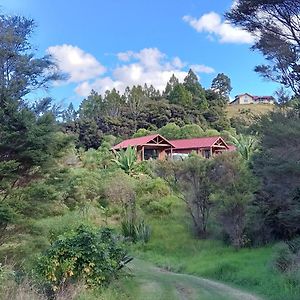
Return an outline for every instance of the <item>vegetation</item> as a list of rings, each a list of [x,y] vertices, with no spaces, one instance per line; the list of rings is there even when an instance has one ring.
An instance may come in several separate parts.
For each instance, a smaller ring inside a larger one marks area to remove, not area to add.
[[[285,99],[278,109],[245,122],[237,118],[227,119],[226,107],[231,86],[230,78],[221,73],[213,80],[211,89],[204,89],[191,69],[182,84],[173,74],[163,93],[148,85],[128,87],[123,94],[114,89],[101,95],[93,90],[76,112],[72,104],[63,113],[47,98],[30,104],[24,98],[32,91],[50,84],[52,80],[62,78],[50,57],[37,58],[29,41],[34,22],[25,18],[0,15],[0,69],[6,70],[0,78],[0,298],[9,299],[112,299],[129,299],[142,293],[137,292],[142,279],[162,282],[165,297],[172,300],[175,274],[164,274],[145,262],[138,260],[133,265],[138,278],[129,276],[127,270],[119,272],[133,255],[157,264],[164,269],[212,278],[252,291],[272,300],[286,299],[295,300],[299,298],[300,170],[299,164],[300,114],[297,83],[297,64],[291,54],[297,53],[296,43],[286,37],[283,41],[283,53],[276,52],[270,43],[271,32],[266,30],[264,20],[260,26],[255,22],[257,14],[272,13],[277,21],[284,8],[288,17],[295,15],[286,1],[246,1],[240,0],[227,17],[249,30],[263,31],[255,47],[267,55],[273,68],[259,68],[295,90],[295,96]],[[131,147],[114,155],[110,148],[124,137],[148,135],[155,131],[170,139],[222,135],[236,145],[238,151],[204,159],[193,153],[183,161],[170,160],[138,162],[135,150]],[[200,294],[199,278],[189,277],[178,275],[187,285],[188,279],[193,279],[193,290]],[[279,31],[273,32],[275,45],[281,40]],[[287,64],[278,65],[276,60],[288,58]],[[270,29],[278,25],[270,18]],[[247,108],[243,115],[251,115]],[[154,298],[159,295],[155,289]]]

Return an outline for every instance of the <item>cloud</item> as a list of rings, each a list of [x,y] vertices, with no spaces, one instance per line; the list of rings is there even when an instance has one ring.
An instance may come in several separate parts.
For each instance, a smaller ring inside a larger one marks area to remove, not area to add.
[[[75,93],[84,97],[89,95],[92,89],[102,94],[109,89],[115,88],[121,92],[123,92],[127,86],[140,85],[152,85],[162,92],[173,73],[181,83],[187,74],[187,70],[188,64],[177,57],[168,58],[168,56],[157,48],[145,48],[135,52],[129,51],[117,53],[117,62],[115,66],[109,70],[109,74],[104,75],[107,69],[92,55],[75,46],[69,45],[50,46],[47,50],[57,61],[60,69],[69,76],[67,83],[76,83]],[[212,73],[214,70],[210,67],[202,65],[193,65],[194,71],[198,73]]]
[[[182,69],[187,65],[181,61],[179,57],[175,57],[172,59],[168,59],[166,54],[162,53],[158,48],[145,48],[137,52],[129,51],[117,53],[118,59],[122,64],[115,67],[112,71],[110,77],[99,78],[92,81],[85,81],[75,88],[75,92],[82,96],[87,96],[90,92],[93,89],[103,94],[108,89],[115,88],[120,91],[123,92],[127,86],[151,84],[157,89],[163,91],[168,81],[173,74],[182,82],[188,72]]]
[[[199,65],[195,64],[196,65],[191,65],[190,68],[195,72],[199,73],[203,73],[210,74],[215,72],[214,68],[207,66],[203,65]]]
[[[238,27],[234,26],[228,21],[222,21],[221,16],[215,12],[211,12],[201,16],[199,19],[188,15],[184,16],[183,19],[186,22],[198,32],[205,32],[209,34],[210,40],[214,36],[218,38],[221,43],[233,43],[244,44],[242,43],[250,44],[254,42],[254,38],[249,32],[245,31]]]
[[[57,63],[61,71],[69,75],[68,82],[73,82],[77,83],[94,78],[105,73],[106,69],[94,56],[90,54],[85,52],[81,49],[79,47],[65,44],[62,45],[52,46],[47,49],[47,53],[53,56]]]

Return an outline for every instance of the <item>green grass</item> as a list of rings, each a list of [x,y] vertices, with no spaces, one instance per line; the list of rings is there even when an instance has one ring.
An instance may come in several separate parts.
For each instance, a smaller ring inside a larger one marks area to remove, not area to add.
[[[187,220],[188,216],[182,213],[184,211],[183,207],[178,207],[174,211],[172,216],[165,218],[148,220],[152,226],[153,234],[150,242],[146,245],[136,246],[134,250],[137,256],[145,260],[150,261],[161,267],[177,272],[192,274],[224,282],[236,287],[261,295],[264,299],[277,300],[299,300],[300,296],[300,286],[294,286],[284,277],[273,269],[271,265],[271,260],[273,251],[271,246],[261,248],[243,249],[237,251],[219,241],[211,240],[198,240],[194,238],[190,232]]]

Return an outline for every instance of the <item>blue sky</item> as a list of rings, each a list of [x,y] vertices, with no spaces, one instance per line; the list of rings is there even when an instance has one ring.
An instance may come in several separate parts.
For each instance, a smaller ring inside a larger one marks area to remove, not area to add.
[[[253,71],[254,66],[263,62],[263,57],[258,53],[249,50],[253,38],[246,33],[224,22],[223,13],[233,5],[233,0],[77,0],[68,1],[56,0],[0,0],[3,13],[20,14],[34,19],[38,26],[31,40],[37,48],[39,56],[50,53],[55,57],[61,69],[70,75],[68,81],[55,84],[50,92],[57,102],[67,105],[71,101],[77,106],[92,88],[101,92],[108,88],[116,87],[121,90],[127,85],[139,84],[146,81],[161,89],[173,72],[181,81],[191,66],[198,75],[201,83],[205,88],[209,87],[213,78],[219,73],[223,72],[231,78],[233,89],[231,97],[244,92],[260,95],[272,95],[277,88],[275,84],[263,80]]]

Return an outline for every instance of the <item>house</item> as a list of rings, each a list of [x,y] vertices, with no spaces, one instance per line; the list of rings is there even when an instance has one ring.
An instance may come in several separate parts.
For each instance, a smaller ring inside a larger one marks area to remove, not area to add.
[[[135,148],[137,152],[137,157],[138,161],[142,161],[152,159],[157,159],[161,160],[165,159],[167,155],[167,151],[172,152],[174,145],[166,139],[158,134],[154,134],[156,135],[152,135],[141,137],[129,139],[123,141],[112,148],[113,151],[117,151],[121,149],[125,149],[130,146]]]
[[[208,158],[214,155],[216,155],[225,151],[235,151],[235,147],[229,145],[220,137],[207,137],[187,139],[169,140],[158,134],[153,135],[125,140],[112,148],[113,151],[117,151],[121,149],[125,149],[130,146],[136,148],[138,160],[140,161],[152,159],[157,159],[162,160],[168,157],[175,158],[182,158],[193,152],[195,152],[204,157]]]
[[[271,96],[254,96],[247,93],[243,94],[241,94],[236,96],[235,98],[230,104],[234,105],[237,104],[256,104],[261,103],[274,104],[275,99]]]
[[[192,152],[194,152],[206,158],[219,154],[225,151],[234,151],[222,138],[217,136],[218,137],[206,137],[186,139],[171,140],[170,142],[174,145],[173,151],[167,150],[167,153],[171,156],[177,156],[181,154],[183,156]]]

